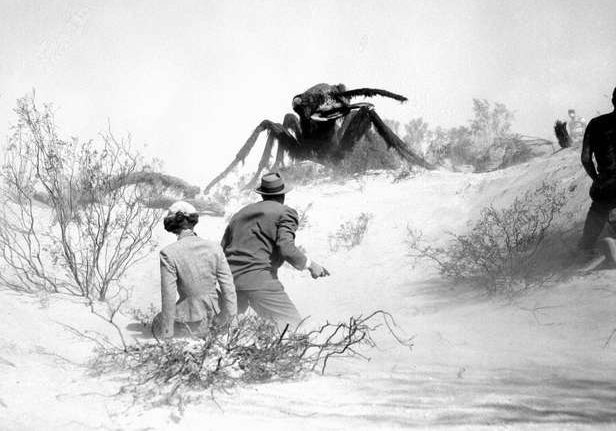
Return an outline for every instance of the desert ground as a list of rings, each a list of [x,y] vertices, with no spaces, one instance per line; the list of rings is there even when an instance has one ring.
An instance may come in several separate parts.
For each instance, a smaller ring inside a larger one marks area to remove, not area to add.
[[[4,430],[69,430],[278,429],[369,430],[418,428],[459,429],[613,429],[616,425],[616,337],[609,338],[616,328],[616,270],[577,274],[514,297],[486,296],[483,291],[445,281],[431,262],[413,260],[408,254],[407,227],[419,228],[436,245],[446,240],[445,231],[461,232],[485,204],[506,205],[517,196],[549,179],[567,190],[568,226],[578,229],[590,202],[587,193],[589,182],[580,166],[578,148],[561,150],[508,169],[481,174],[441,171],[419,172],[395,183],[392,172],[376,172],[345,181],[322,180],[295,188],[286,198],[290,207],[309,208],[307,226],[298,232],[297,240],[313,259],[327,266],[332,276],[314,281],[306,273],[283,267],[280,277],[301,313],[311,322],[338,321],[379,309],[391,312],[404,334],[415,337],[412,352],[397,344],[385,330],[374,335],[379,348],[362,351],[372,360],[340,359],[332,362],[324,375],[312,374],[292,382],[276,382],[240,387],[211,394],[179,411],[174,406],[147,407],[119,393],[123,375],[94,376],[87,365],[97,344],[88,337],[118,337],[113,328],[77,300],[56,296],[29,296],[1,290],[2,314],[0,322],[0,428]],[[160,301],[157,251],[153,252],[131,270],[125,287],[132,289],[131,307],[144,308]],[[364,213],[372,214],[364,240],[356,248],[331,252],[327,238],[343,222]],[[226,218],[202,217],[197,228],[198,235],[216,240],[222,236]],[[128,340],[147,338],[147,333],[127,314],[118,320]],[[248,201],[259,199],[256,194],[240,194],[228,204],[228,215]],[[161,248],[175,239],[160,227],[155,234]]]

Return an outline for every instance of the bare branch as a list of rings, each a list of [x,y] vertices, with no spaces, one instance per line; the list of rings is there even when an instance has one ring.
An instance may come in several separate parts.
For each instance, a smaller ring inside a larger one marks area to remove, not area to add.
[[[155,403],[170,403],[171,398],[188,396],[187,390],[222,390],[238,383],[252,383],[278,379],[294,379],[309,371],[317,369],[324,373],[329,361],[334,357],[369,359],[360,349],[365,348],[375,348],[376,344],[371,335],[378,327],[385,327],[398,343],[408,348],[412,348],[412,338],[406,339],[397,332],[394,319],[389,313],[379,310],[365,316],[352,317],[346,322],[334,324],[328,322],[308,332],[292,331],[288,325],[280,332],[273,323],[254,316],[245,316],[226,327],[213,327],[209,333],[200,338],[167,340],[150,343],[142,343],[122,349],[101,348],[91,366],[98,373],[126,371],[130,374],[125,390],[142,399],[144,394],[148,393],[148,399],[156,399]]]

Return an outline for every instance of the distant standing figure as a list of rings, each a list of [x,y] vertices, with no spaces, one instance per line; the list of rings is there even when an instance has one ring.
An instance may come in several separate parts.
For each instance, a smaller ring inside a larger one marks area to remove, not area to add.
[[[568,112],[569,120],[567,123],[568,132],[571,140],[572,145],[577,145],[582,144],[584,134],[586,127],[586,122],[584,118],[576,115],[576,111],[573,109],[569,109]]]
[[[210,325],[215,322],[224,323],[237,313],[236,295],[231,272],[222,250],[217,243],[200,238],[193,230],[198,221],[198,213],[193,206],[180,200],[171,206],[164,220],[164,229],[177,235],[177,241],[163,248],[160,253],[162,311],[153,319],[152,330],[157,339],[172,337],[177,330],[189,328],[193,334],[201,336],[208,332]],[[176,303],[176,291],[179,297]]]
[[[278,277],[278,269],[286,261],[299,270],[308,270],[314,279],[329,275],[327,270],[307,257],[295,244],[295,234],[298,227],[298,213],[284,204],[286,193],[291,190],[278,173],[270,173],[262,177],[260,187],[254,191],[262,195],[262,201],[245,206],[232,217],[225,232],[221,243],[232,272],[236,289],[239,313],[244,313],[250,305],[259,316],[274,320],[281,329],[287,324],[298,324],[301,318],[295,306],[286,293]]]
[[[592,250],[607,221],[616,228],[616,87],[612,96],[613,112],[593,118],[589,123],[584,134],[581,160],[585,170],[593,181],[590,191],[592,202],[587,215],[582,238],[580,242],[580,247],[585,250]]]

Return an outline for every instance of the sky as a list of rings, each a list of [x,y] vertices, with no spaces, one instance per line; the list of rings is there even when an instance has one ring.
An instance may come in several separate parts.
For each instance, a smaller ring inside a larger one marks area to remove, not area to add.
[[[513,130],[521,134],[551,139],[554,120],[565,119],[569,107],[588,119],[612,109],[610,97],[616,81],[616,0],[409,0],[405,1],[335,0],[166,1],[148,0],[102,1],[0,0],[0,137],[3,145],[16,118],[13,110],[17,99],[35,91],[37,103],[53,103],[61,134],[91,139],[110,124],[115,135],[131,135],[133,143],[148,156],[162,159],[166,172],[203,186],[227,165],[261,119],[279,121],[290,111],[293,96],[318,83],[344,83],[348,88],[363,87],[383,88],[409,97],[405,104],[385,99],[373,99],[380,116],[404,123],[420,116],[432,126],[450,127],[467,124],[472,115],[472,98],[504,103],[515,115]]]

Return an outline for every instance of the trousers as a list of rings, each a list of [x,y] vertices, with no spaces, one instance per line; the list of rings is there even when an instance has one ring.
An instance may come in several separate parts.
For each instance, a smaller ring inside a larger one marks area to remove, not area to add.
[[[195,337],[200,338],[206,336],[210,331],[209,327],[211,323],[210,318],[206,318],[199,321],[193,322],[188,322],[174,321],[174,331],[173,335],[176,337]],[[154,318],[151,325],[152,334],[158,339],[164,337],[162,330],[162,313],[158,313]]]
[[[594,199],[588,211],[584,226],[583,234],[579,244],[579,248],[586,250],[593,249],[605,226],[608,221],[612,230],[616,229],[616,200],[608,200],[594,201]]]
[[[281,330],[288,324],[293,330],[301,320],[301,316],[295,306],[286,293],[281,283],[277,280],[271,280],[264,288],[260,288],[248,290],[237,290],[237,298],[238,314],[244,314],[249,306],[255,311],[258,316],[274,321]]]

